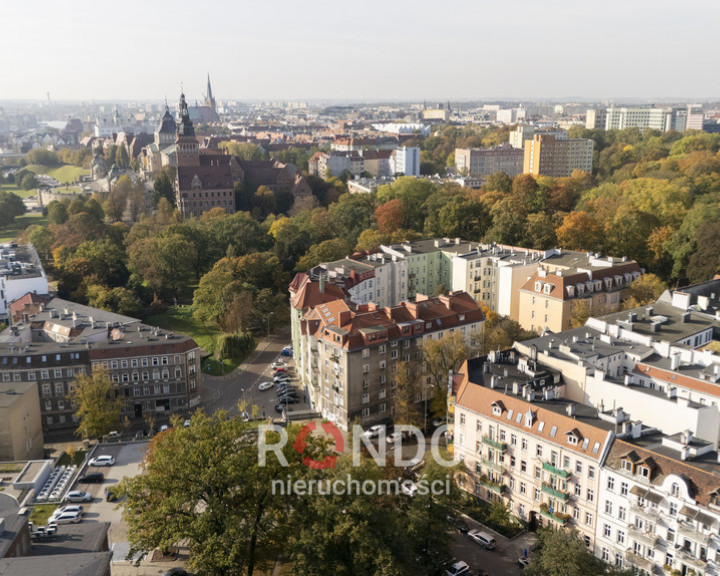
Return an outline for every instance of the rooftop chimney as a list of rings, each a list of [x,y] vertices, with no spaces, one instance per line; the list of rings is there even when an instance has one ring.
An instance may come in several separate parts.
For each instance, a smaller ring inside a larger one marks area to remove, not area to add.
[[[574,418],[575,416],[575,405],[571,403],[567,405],[566,411],[567,415]]]

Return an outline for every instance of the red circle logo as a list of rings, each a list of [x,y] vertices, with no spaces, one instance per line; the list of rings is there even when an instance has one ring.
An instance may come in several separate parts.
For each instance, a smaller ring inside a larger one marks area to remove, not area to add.
[[[312,432],[317,429],[317,422],[311,422],[302,427],[293,444],[294,449],[301,455],[307,446],[306,441],[307,436]],[[331,422],[325,422],[320,425],[325,433],[332,436],[335,444],[335,451],[342,453],[344,450],[344,440],[341,431]],[[303,463],[310,468],[318,470],[336,467],[337,455],[328,455],[322,461],[318,461],[308,456],[303,459]]]

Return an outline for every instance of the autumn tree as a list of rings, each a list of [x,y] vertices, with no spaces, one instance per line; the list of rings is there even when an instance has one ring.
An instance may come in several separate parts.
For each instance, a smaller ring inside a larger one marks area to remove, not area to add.
[[[421,404],[418,403],[418,395],[423,399],[422,388],[422,384],[415,364],[410,364],[406,362],[399,362],[396,367],[396,372],[394,376],[393,418],[394,424],[400,424],[418,426],[422,425],[423,412],[421,410]]]
[[[603,231],[599,222],[589,214],[583,211],[576,211],[569,214],[564,218],[561,226],[557,228],[556,233],[559,246],[563,248],[574,250],[583,250],[596,251],[601,249],[603,238]]]
[[[659,277],[651,273],[647,273],[634,280],[629,288],[629,298],[624,304],[624,309],[629,309],[641,306],[655,302],[662,294],[666,290],[666,286]]]
[[[402,203],[399,199],[395,198],[379,206],[375,211],[375,217],[379,231],[385,234],[389,234],[397,230],[402,228],[405,220]]]
[[[123,405],[123,399],[113,385],[106,371],[102,369],[94,369],[91,374],[82,374],[75,377],[74,386],[69,398],[76,404],[75,414],[79,422],[75,434],[84,439],[101,438],[109,432],[118,428]]]

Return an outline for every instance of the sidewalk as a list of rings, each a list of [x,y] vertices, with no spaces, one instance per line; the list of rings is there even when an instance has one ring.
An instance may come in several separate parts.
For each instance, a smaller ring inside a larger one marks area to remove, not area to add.
[[[531,548],[538,542],[537,533],[526,531],[510,539],[477,521],[471,517],[457,510],[454,513],[461,517],[467,522],[471,529],[476,528],[490,533],[501,546],[507,555],[514,559],[524,555],[526,550],[529,556]]]

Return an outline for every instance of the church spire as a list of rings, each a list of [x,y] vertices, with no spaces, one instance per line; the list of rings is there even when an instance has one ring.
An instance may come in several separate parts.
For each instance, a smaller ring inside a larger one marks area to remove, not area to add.
[[[213,96],[212,90],[209,73],[208,72],[207,81],[207,91],[204,105],[212,109],[213,112],[216,112],[216,102]]]

